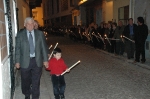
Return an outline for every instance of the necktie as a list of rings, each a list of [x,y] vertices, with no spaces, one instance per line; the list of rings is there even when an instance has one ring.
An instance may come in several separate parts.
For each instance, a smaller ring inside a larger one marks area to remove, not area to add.
[[[30,54],[33,54],[34,53],[34,49],[33,38],[31,32],[29,32],[29,38],[30,50]]]

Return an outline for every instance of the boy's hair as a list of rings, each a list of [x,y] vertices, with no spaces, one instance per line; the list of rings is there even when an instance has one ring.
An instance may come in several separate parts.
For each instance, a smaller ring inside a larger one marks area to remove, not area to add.
[[[60,53],[62,52],[60,48],[58,48],[58,47],[54,49],[53,54]]]

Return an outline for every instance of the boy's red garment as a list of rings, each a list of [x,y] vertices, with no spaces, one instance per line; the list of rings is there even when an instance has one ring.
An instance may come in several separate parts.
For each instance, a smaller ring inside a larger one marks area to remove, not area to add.
[[[64,72],[67,68],[66,64],[65,64],[63,59],[61,57],[58,61],[56,58],[51,58],[49,61],[49,68],[48,66],[47,70],[50,70],[50,74],[59,75]]]

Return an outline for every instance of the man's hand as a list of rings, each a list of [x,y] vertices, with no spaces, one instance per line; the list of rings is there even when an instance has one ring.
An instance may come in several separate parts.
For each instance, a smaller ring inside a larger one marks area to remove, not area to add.
[[[20,63],[16,63],[15,66],[18,70],[20,67]]]
[[[44,65],[47,69],[48,67],[48,62],[43,62]]]

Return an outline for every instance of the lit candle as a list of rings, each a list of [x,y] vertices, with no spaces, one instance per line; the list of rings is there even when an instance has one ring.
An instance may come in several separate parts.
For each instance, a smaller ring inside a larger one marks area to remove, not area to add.
[[[105,35],[105,36],[110,45],[111,45],[111,44],[106,34]]]

